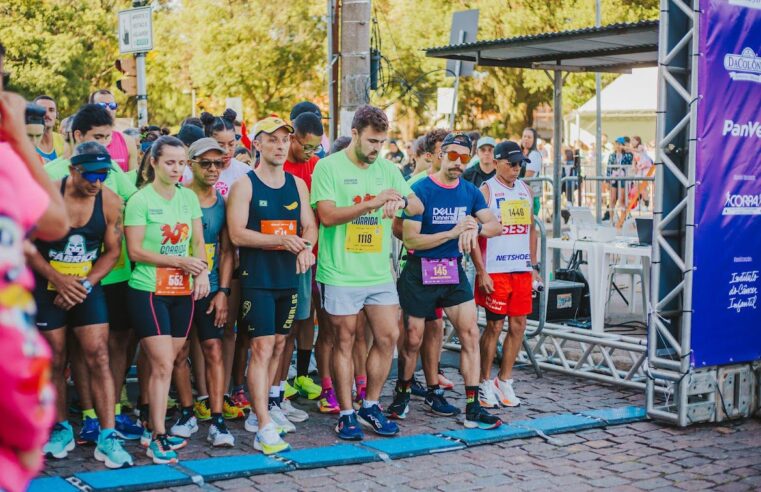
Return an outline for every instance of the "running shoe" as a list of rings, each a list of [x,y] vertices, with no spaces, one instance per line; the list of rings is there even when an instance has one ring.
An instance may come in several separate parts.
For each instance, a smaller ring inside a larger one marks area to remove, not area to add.
[[[306,412],[293,406],[292,402],[288,399],[285,399],[281,402],[280,407],[286,418],[292,422],[297,423],[303,422],[309,419],[309,414]]]
[[[318,401],[318,408],[321,413],[333,414],[337,414],[341,411],[333,388],[328,388],[323,390]]]
[[[152,458],[153,463],[158,464],[178,463],[178,457],[176,451],[172,448],[167,435],[165,434],[156,436],[150,443],[147,449],[146,453],[149,458]]]
[[[257,433],[259,429],[258,418],[253,410],[245,420],[244,427],[247,432]],[[280,436],[284,436],[288,433],[282,427],[278,427],[278,431]]]
[[[381,410],[379,405],[375,404],[370,407],[362,407],[357,413],[359,422],[364,425],[369,427],[377,434],[381,436],[388,437],[393,436],[399,433],[399,428],[397,424],[388,420]]]
[[[131,456],[124,448],[124,441],[118,438],[116,431],[103,435],[107,432],[102,432],[98,440],[94,453],[95,459],[104,463],[107,468],[116,469],[133,466],[133,461]]]
[[[96,418],[85,417],[77,439],[77,445],[97,444],[100,433],[100,427],[99,420]]]
[[[242,409],[231,396],[225,394],[223,401],[223,418],[226,420],[233,420],[246,417],[243,407]],[[242,397],[249,406],[250,410],[250,404],[246,398],[244,393],[242,391],[236,394],[239,403],[244,404],[240,399]]]
[[[280,407],[274,403],[269,404],[269,410],[270,418],[275,422],[276,426],[283,429],[288,433],[296,431],[296,427],[286,416]]]
[[[293,386],[300,396],[313,400],[321,396],[322,390],[321,386],[316,384],[311,377],[305,375],[303,376],[297,376],[293,381]]]
[[[251,411],[251,406],[250,401],[246,398],[245,390],[241,389],[236,391],[231,395],[225,395],[225,399],[230,405],[238,407],[242,411]],[[229,419],[228,416],[224,418]],[[232,417],[235,418],[240,418],[238,417]]]
[[[446,398],[444,396],[444,392],[441,388],[433,390],[429,390],[424,402],[432,413],[443,416],[455,416],[459,414],[461,410],[447,402]]]
[[[388,407],[387,412],[390,419],[405,419],[409,411],[410,391],[400,391],[396,390],[392,404]]]
[[[195,417],[192,412],[183,413],[174,425],[170,429],[170,434],[181,438],[188,439],[196,432],[199,430],[196,418]]]
[[[464,423],[465,428],[477,428],[487,430],[494,429],[500,426],[502,423],[501,419],[493,415],[489,414],[486,410],[482,408],[478,402],[475,402],[467,405]]]
[[[197,420],[202,422],[210,420],[211,418],[210,400],[208,397],[201,400],[196,400],[194,403],[194,414]]]
[[[441,369],[439,369],[438,374],[438,384],[441,389],[444,390],[450,391],[454,389],[454,383],[446,377]]]
[[[233,447],[235,441],[234,437],[227,428],[223,419],[221,422],[217,423],[212,422],[208,430],[207,441],[211,443],[213,447]]]
[[[299,392],[289,383],[286,380],[284,388],[284,398],[287,399],[291,399],[296,397],[299,396]]]
[[[43,446],[43,454],[48,457],[59,459],[62,459],[67,457],[69,451],[72,451],[75,447],[74,434],[71,425],[67,422],[61,422],[55,424],[48,442]]]
[[[513,387],[513,379],[502,382],[497,376],[490,382],[493,390],[501,404],[506,407],[518,407],[521,403],[520,399],[516,396]]]
[[[500,404],[495,394],[493,384],[491,380],[485,380],[480,383],[478,396],[480,405],[484,408],[491,409],[500,408]]]
[[[364,439],[364,434],[357,420],[356,413],[351,413],[353,414],[340,416],[337,424],[335,430],[339,438],[346,440],[358,441]]]
[[[366,399],[366,388],[362,387],[356,394],[353,402],[353,406],[355,410],[359,410],[362,406],[362,402]]]
[[[290,445],[282,439],[278,431],[276,424],[272,421],[257,432],[254,440],[253,447],[264,454],[269,455],[290,450]]]
[[[115,430],[118,437],[125,440],[136,440],[140,438],[143,432],[143,427],[138,423],[134,421],[125,413],[120,414],[115,416]]]
[[[189,442],[185,439],[180,437],[170,435],[166,435],[166,439],[171,449],[178,450],[184,448]],[[146,428],[143,433],[140,439],[140,443],[142,447],[149,447],[154,438],[151,431]]]
[[[422,384],[413,376],[411,384],[411,392],[412,396],[423,398],[427,397],[426,396],[428,391],[426,387]]]

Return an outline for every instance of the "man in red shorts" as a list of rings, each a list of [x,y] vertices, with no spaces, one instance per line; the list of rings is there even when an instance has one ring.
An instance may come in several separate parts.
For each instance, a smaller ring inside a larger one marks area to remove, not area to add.
[[[518,144],[511,141],[505,141],[495,146],[496,175],[481,185],[481,191],[489,206],[502,224],[502,234],[492,238],[480,238],[480,251],[472,255],[477,275],[475,294],[476,303],[485,308],[487,324],[480,341],[481,361],[481,382],[479,386],[479,399],[483,408],[492,408],[501,406],[514,407],[521,404],[513,389],[512,369],[524,336],[527,315],[532,312],[532,284],[534,280],[541,281],[538,273],[534,221],[532,210],[533,198],[531,188],[518,178],[522,163],[526,161]],[[496,350],[496,345],[503,328],[505,317],[509,317],[509,329],[504,343],[502,359],[497,377],[492,379],[490,373]]]

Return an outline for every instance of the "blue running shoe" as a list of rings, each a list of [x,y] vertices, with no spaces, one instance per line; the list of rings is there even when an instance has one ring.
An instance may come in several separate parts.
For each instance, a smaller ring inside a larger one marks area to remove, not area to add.
[[[457,416],[461,411],[456,407],[448,403],[443,395],[444,393],[442,389],[438,388],[439,389],[429,390],[424,403],[432,413],[443,416]]]
[[[100,436],[94,454],[95,459],[104,463],[108,468],[115,469],[133,466],[132,456],[124,449],[122,440],[118,438],[116,431],[107,432],[103,431]]]
[[[150,443],[146,452],[147,456],[152,459],[154,464],[161,464],[178,463],[178,457],[176,451],[172,449],[167,439],[167,435],[162,435],[160,436],[156,436]]]
[[[425,398],[427,394],[427,388],[422,384],[413,376],[411,387],[411,391],[412,395],[421,398]]]
[[[100,433],[100,427],[99,420],[96,418],[85,417],[77,440],[77,444],[82,445],[90,444],[94,445],[97,444]]]
[[[65,458],[68,454],[68,452],[73,450],[75,446],[73,430],[68,422],[61,422],[55,424],[48,442],[43,446],[43,454],[46,456],[61,459]]]
[[[126,440],[139,440],[143,432],[143,427],[134,421],[126,414],[120,414],[115,416],[115,429],[119,438]]]
[[[357,421],[356,413],[352,413],[351,415],[340,416],[337,424],[335,430],[337,433],[339,438],[346,440],[358,441],[364,439],[364,435]]]
[[[377,435],[388,437],[396,435],[399,433],[399,428],[397,424],[388,420],[381,410],[379,406],[376,404],[368,408],[364,407],[361,408],[358,413],[358,418],[361,423],[371,428]]]

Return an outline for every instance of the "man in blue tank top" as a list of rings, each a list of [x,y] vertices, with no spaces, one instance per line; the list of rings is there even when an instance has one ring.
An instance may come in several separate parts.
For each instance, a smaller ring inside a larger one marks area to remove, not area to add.
[[[249,391],[252,397],[254,410],[244,425],[249,432],[256,432],[253,447],[266,455],[281,452],[291,447],[279,436],[282,430],[291,431],[296,429],[280,409],[280,387],[276,379],[279,359],[295,316],[298,299],[298,275],[310,269],[315,260],[311,249],[317,238],[316,220],[309,204],[309,193],[305,181],[284,171],[283,165],[286,160],[293,128],[280,118],[270,117],[258,122],[254,129],[254,145],[260,154],[259,166],[234,184],[227,203],[227,218],[230,237],[234,245],[240,248],[241,305],[240,319],[250,339],[251,356],[247,376]]]
[[[65,369],[67,328],[71,328],[79,343],[91,380],[95,407],[102,427],[98,439],[94,457],[110,468],[119,468],[132,465],[132,458],[124,449],[115,429],[115,394],[108,356],[108,315],[105,295],[100,282],[112,269],[120,256],[123,232],[121,199],[103,184],[110,172],[111,160],[104,146],[94,142],[88,142],[78,146],[69,166],[69,175],[58,182],[71,226],[67,235],[61,240],[49,242],[39,240],[35,242],[36,250],[30,258],[30,263],[35,272],[36,284],[34,295],[38,307],[37,326],[49,344],[53,355],[52,378],[57,390],[57,422],[44,449],[45,455],[63,459],[75,446],[73,431],[67,417],[66,383],[63,374]]]
[[[189,146],[188,157],[193,176],[189,187],[198,197],[202,212],[203,233],[209,274],[210,292],[206,297],[195,301],[193,316],[192,334],[176,358],[174,372],[174,378],[182,408],[178,422],[170,429],[173,435],[188,438],[199,429],[196,421],[211,421],[206,439],[215,447],[233,447],[234,438],[227,428],[223,417],[224,399],[224,367],[222,355],[222,342],[223,330],[228,318],[228,304],[235,254],[226,228],[225,200],[215,187],[224,164],[223,157],[226,152],[213,138],[201,138]],[[198,397],[194,404],[187,360],[193,344],[192,359]]]

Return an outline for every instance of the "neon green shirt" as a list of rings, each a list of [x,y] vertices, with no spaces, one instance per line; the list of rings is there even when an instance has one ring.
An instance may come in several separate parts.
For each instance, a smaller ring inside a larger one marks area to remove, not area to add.
[[[319,230],[319,247],[316,280],[329,285],[342,286],[373,286],[393,281],[389,260],[391,251],[391,219],[382,219],[382,209],[355,219],[349,223],[328,227],[321,224]],[[366,169],[358,168],[343,151],[320,160],[315,169],[312,179],[311,203],[314,208],[319,201],[327,200],[335,202],[337,207],[345,207],[371,199],[385,189],[393,188],[406,197],[413,192],[395,165],[380,157]]]
[[[137,190],[134,183],[134,179],[131,181],[118,164],[112,161],[111,170],[104,184],[122,198],[125,203]],[[108,285],[123,282],[129,279],[131,272],[131,266],[127,254],[126,241],[122,241],[121,254],[114,268],[100,281],[101,285]],[[64,158],[60,158],[45,164],[44,169],[52,181],[56,181],[62,179],[70,174],[69,169],[70,161]]]
[[[192,190],[178,186],[172,200],[166,200],[155,191],[153,185],[149,184],[142,188],[129,199],[125,212],[125,226],[145,226],[145,233],[142,245],[147,251],[169,256],[189,256],[193,230],[192,221],[203,216],[197,196]],[[135,267],[129,280],[129,286],[135,289],[152,292],[156,292],[156,269],[155,265],[138,262]]]

